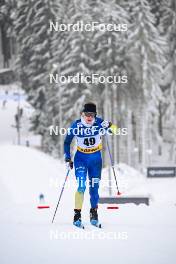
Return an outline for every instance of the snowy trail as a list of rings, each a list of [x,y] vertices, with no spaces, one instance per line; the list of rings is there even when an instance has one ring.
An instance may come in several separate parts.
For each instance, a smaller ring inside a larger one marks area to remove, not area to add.
[[[33,144],[38,145],[40,140],[40,136],[34,136],[32,132],[29,132],[30,123],[29,120],[33,112],[33,110],[31,106],[26,102],[24,91],[20,89],[19,88],[17,84],[13,84],[11,85],[0,85],[0,145],[9,144],[17,144],[17,132],[15,127],[15,114],[17,114],[17,107],[21,108],[23,111],[23,113],[20,124],[21,124],[20,135],[21,133],[21,144],[25,145],[25,141],[30,139],[30,143]],[[6,104],[3,108],[3,101],[6,100]],[[5,91],[8,91],[8,94],[5,94]]]
[[[72,226],[71,221],[65,217],[66,212],[59,218],[59,211],[56,223],[53,225],[48,222],[50,218],[47,211],[36,213],[28,208],[19,207],[12,210],[11,214],[18,214],[17,220],[15,215],[8,225],[4,222],[5,229],[2,230],[1,237],[1,242],[6,241],[5,243],[1,243],[1,263],[40,263],[42,260],[42,263],[91,263],[109,263],[113,262],[124,263],[158,263],[162,264],[171,263],[175,256],[175,250],[173,246],[176,230],[174,218],[168,222],[167,216],[158,225],[157,222],[160,216],[161,208],[155,209],[155,216],[149,215],[150,212],[144,208],[135,208],[127,207],[119,210],[120,212],[109,215],[104,214],[105,208],[99,208],[103,213],[103,217],[101,217],[104,227],[101,231],[87,225],[87,230],[78,230]],[[111,234],[116,234],[117,239],[110,239],[106,238]],[[21,218],[19,217],[21,210],[26,215]],[[168,209],[167,214],[171,213]]]
[[[15,141],[16,137],[16,132],[14,128],[12,128],[12,125],[14,125],[14,114],[16,113],[17,103],[15,102],[8,102],[8,103],[5,109],[1,109],[0,112],[1,127],[0,134],[0,143],[3,144],[7,142],[9,142],[11,143]],[[0,106],[1,108],[1,104]]]
[[[4,161],[0,164],[1,178],[3,185],[0,190],[2,194],[5,186],[8,191],[1,201],[1,214],[0,223],[2,227],[0,241],[1,245],[0,252],[0,260],[2,264],[17,263],[31,263],[36,264],[41,263],[87,263],[123,263],[127,264],[140,263],[144,264],[153,263],[162,264],[171,263],[176,256],[174,244],[176,232],[176,217],[175,206],[172,204],[165,206],[154,203],[149,207],[143,205],[139,206],[131,205],[121,205],[119,210],[109,211],[104,204],[99,206],[99,217],[103,225],[103,229],[97,229],[89,225],[89,199],[87,191],[83,212],[83,221],[87,230],[80,230],[72,225],[74,201],[74,177],[73,172],[71,173],[58,210],[54,224],[50,224],[66,171],[65,166],[56,160],[38,151],[29,148],[14,146],[5,146],[0,148],[0,158]],[[45,202],[52,207],[46,210],[37,210],[38,196],[42,191],[45,196]]]

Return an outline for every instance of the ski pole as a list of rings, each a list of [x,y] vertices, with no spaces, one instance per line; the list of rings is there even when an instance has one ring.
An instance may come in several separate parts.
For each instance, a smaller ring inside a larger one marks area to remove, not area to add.
[[[111,153],[109,143],[107,134],[105,135],[107,146],[107,147],[110,159],[112,168],[115,181],[117,189],[117,195],[121,195],[121,192],[119,191],[118,182],[117,184],[117,179],[114,167],[114,163]]]
[[[71,169],[68,169],[65,179],[63,185],[59,198],[56,208],[54,214],[52,221],[53,224],[55,217],[60,201],[64,190],[64,189],[66,181],[67,181],[70,170]]]

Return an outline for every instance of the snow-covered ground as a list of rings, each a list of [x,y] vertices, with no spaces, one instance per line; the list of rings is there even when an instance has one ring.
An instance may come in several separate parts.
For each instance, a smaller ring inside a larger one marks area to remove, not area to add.
[[[0,243],[1,242],[0,252],[1,263],[5,264],[14,263],[75,263],[109,263],[113,262],[122,263],[155,263],[160,264],[173,263],[176,256],[175,250],[176,220],[175,203],[176,194],[172,193],[174,200],[158,204],[155,199],[149,207],[144,205],[137,206],[133,205],[121,205],[119,210],[110,211],[106,209],[106,205],[99,205],[99,217],[103,225],[103,229],[97,229],[89,225],[89,199],[87,191],[83,212],[83,220],[86,230],[79,230],[72,225],[74,202],[74,195],[75,185],[74,172],[71,172],[56,216],[55,223],[51,224],[52,218],[61,187],[65,176],[66,170],[65,166],[58,161],[36,150],[25,147],[13,146],[1,146],[0,151],[0,170],[1,174],[0,183],[1,201],[1,217],[0,219],[1,231]],[[170,189],[169,180],[160,182],[166,195],[170,195],[176,185],[176,181],[172,181],[173,189]],[[45,204],[50,206],[50,209],[40,210],[36,208],[39,203],[39,196],[42,192],[45,197]],[[155,198],[158,194],[157,186],[153,187],[153,180],[151,180],[150,187],[150,194]],[[133,193],[138,192],[138,185],[136,180],[136,187],[133,185]],[[133,180],[132,178],[128,185],[130,186]],[[123,180],[120,181],[123,187]]]
[[[76,186],[74,171],[70,173],[56,217],[53,225],[51,222],[58,197],[61,190],[66,172],[65,165],[47,155],[29,147],[12,145],[16,140],[16,130],[10,125],[14,123],[14,116],[17,106],[17,101],[8,100],[5,109],[0,107],[0,119],[1,123],[0,138],[0,220],[1,231],[0,242],[0,263],[5,264],[17,263],[22,264],[77,263],[93,263],[146,264],[150,263],[163,264],[173,263],[176,258],[175,246],[176,238],[176,179],[148,179],[143,175],[125,164],[119,164],[116,168],[120,190],[125,196],[134,195],[146,195],[150,197],[150,206],[142,205],[136,206],[132,204],[126,205],[120,205],[118,210],[107,210],[106,205],[99,205],[99,218],[103,225],[103,229],[97,229],[89,225],[89,195],[87,189],[83,211],[83,221],[85,225],[85,230],[80,230],[72,225],[74,202],[74,194]],[[100,193],[103,196],[108,194],[108,170],[103,169]],[[40,210],[36,207],[40,204],[39,197],[42,192],[45,198],[45,205],[50,205],[49,209]],[[26,123],[23,135],[25,139],[28,125]],[[26,109],[32,110],[26,105]],[[11,89],[9,93],[15,92]]]

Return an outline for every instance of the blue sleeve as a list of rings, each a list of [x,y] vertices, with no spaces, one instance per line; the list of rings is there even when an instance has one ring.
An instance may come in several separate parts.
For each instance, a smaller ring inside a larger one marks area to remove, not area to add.
[[[76,122],[72,123],[68,130],[67,134],[64,141],[64,153],[65,159],[71,159],[70,148],[70,146],[74,136],[73,132],[73,128],[75,128],[75,124],[77,123],[74,123]]]

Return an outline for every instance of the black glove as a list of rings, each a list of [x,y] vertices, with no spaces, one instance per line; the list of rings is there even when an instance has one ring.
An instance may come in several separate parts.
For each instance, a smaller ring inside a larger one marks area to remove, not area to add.
[[[66,158],[65,161],[68,167],[68,168],[73,169],[73,162],[70,158]]]

